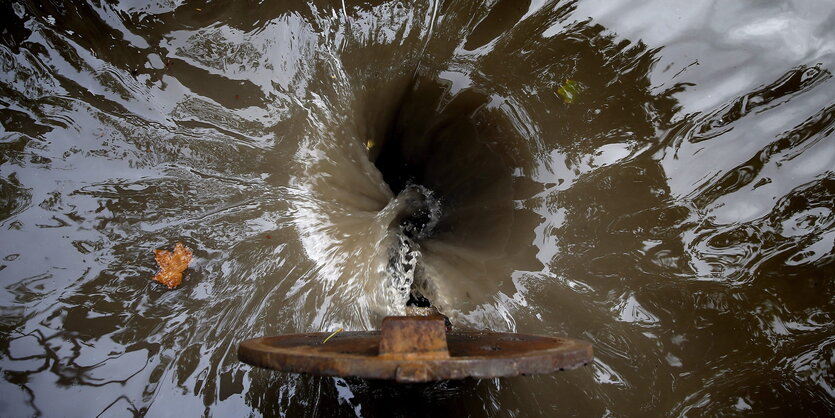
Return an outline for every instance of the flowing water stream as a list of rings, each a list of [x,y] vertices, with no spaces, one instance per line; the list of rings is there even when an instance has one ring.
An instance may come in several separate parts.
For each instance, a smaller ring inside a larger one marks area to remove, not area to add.
[[[467,415],[474,416],[706,416],[750,413],[831,416],[835,411],[835,80],[835,4],[826,0],[762,1],[345,0],[245,1],[137,0],[39,1],[10,0],[0,3],[0,416],[199,416],[355,416]],[[447,315],[456,328],[567,335],[594,343],[596,360],[585,368],[553,375],[401,386],[371,381],[281,374],[238,363],[235,345],[245,338],[285,333],[377,328],[383,316],[400,313],[417,294]],[[152,249],[171,248],[179,240],[196,255],[181,287],[171,291],[150,279],[156,270]]]

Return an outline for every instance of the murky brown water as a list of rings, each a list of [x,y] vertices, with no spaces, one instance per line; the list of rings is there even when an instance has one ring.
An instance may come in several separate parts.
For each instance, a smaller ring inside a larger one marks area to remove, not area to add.
[[[829,1],[698,2],[686,1],[365,1],[195,2],[189,1],[27,2],[0,3],[0,148],[0,414],[5,416],[246,415],[696,416],[747,413],[827,416],[835,413],[835,212],[835,80],[835,6]],[[411,386],[278,374],[236,362],[236,344],[242,339],[279,333],[376,328],[383,315],[402,311],[412,285],[450,317],[457,327],[574,336],[595,343],[597,360],[586,368],[556,375]],[[182,287],[171,291],[152,281],[154,248],[169,248],[179,239],[194,250],[195,259]],[[577,87],[573,101],[558,95],[561,86]]]

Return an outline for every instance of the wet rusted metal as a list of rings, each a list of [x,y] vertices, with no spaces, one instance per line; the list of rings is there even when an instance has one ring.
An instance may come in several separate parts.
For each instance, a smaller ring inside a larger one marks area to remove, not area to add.
[[[446,336],[446,329],[442,316],[418,316],[416,317],[388,317],[383,320],[379,345],[379,356],[390,358],[404,357],[417,358],[449,358]]]
[[[384,320],[381,331],[365,331],[341,332],[324,342],[330,333],[308,333],[250,339],[241,343],[238,350],[238,360],[257,366],[288,372],[394,380],[398,382],[423,382],[448,379],[505,377],[521,375],[550,373],[578,367],[589,363],[594,355],[591,344],[576,339],[497,332],[445,332],[443,317],[389,317]]]

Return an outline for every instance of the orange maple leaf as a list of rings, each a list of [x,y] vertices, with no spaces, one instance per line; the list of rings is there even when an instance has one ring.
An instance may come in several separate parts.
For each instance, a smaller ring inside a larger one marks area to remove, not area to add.
[[[153,279],[165,285],[170,289],[177,287],[182,283],[183,273],[187,268],[192,258],[192,251],[179,242],[175,246],[173,252],[162,250],[154,250],[155,258],[160,267],[160,271],[155,275]]]

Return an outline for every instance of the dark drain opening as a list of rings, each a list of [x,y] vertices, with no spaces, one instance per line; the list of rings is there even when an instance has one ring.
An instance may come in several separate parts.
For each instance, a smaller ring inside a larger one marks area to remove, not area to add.
[[[500,112],[484,108],[488,102],[488,96],[472,90],[464,90],[453,96],[449,94],[448,87],[420,77],[403,97],[380,138],[373,139],[381,148],[372,151],[373,161],[394,194],[405,198],[407,205],[400,222],[404,234],[419,244],[429,240],[467,250],[471,254],[483,254],[485,259],[501,259],[507,252],[508,242],[513,239],[514,206],[513,169],[516,165],[513,156],[524,144]],[[408,306],[431,306],[434,299],[431,287],[415,274]],[[440,204],[440,213],[432,213],[431,199]],[[431,191],[431,198],[419,192],[421,187]],[[483,274],[500,274],[504,272],[487,271]]]
[[[403,218],[418,230],[428,222],[430,215],[421,195],[410,190],[414,186],[424,187],[433,193],[433,198],[442,203],[443,211],[437,230],[438,236],[462,228],[456,216],[465,212],[470,220],[484,219],[487,211],[496,205],[496,201],[485,201],[484,197],[503,189],[508,189],[511,181],[511,168],[501,149],[505,146],[490,137],[490,121],[475,113],[488,102],[485,95],[469,90],[461,92],[450,99],[447,87],[426,79],[419,79],[413,83],[411,91],[405,94],[384,133],[379,151],[373,156],[375,165],[395,195],[406,192],[413,201],[412,210]]]

